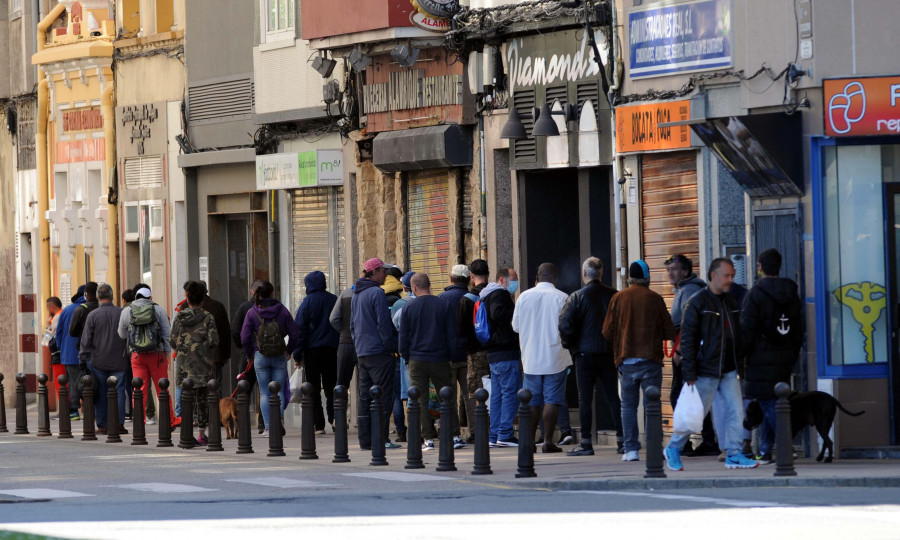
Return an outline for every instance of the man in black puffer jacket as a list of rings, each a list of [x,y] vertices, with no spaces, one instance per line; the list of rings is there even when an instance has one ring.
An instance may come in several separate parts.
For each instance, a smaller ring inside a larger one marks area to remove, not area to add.
[[[792,279],[778,277],[783,259],[776,249],[767,249],[760,253],[757,259],[757,268],[760,278],[749,292],[745,299],[741,313],[741,329],[747,355],[743,381],[744,401],[757,399],[764,413],[764,420],[760,428],[760,457],[763,464],[772,462],[771,452],[775,435],[775,402],[774,386],[779,382],[790,383],[791,374],[802,346],[803,334],[801,307],[797,285]]]
[[[605,316],[612,298],[618,291],[601,283],[603,268],[603,262],[594,256],[583,261],[582,276],[586,286],[571,294],[563,307],[559,320],[559,331],[563,346],[573,354],[579,395],[579,415],[582,428],[580,445],[566,454],[570,456],[594,455],[591,441],[593,421],[593,409],[592,402],[595,382],[599,380],[603,388],[611,414],[615,420],[618,449],[623,449],[623,433],[620,398],[618,392],[618,376],[612,349],[602,334]]]

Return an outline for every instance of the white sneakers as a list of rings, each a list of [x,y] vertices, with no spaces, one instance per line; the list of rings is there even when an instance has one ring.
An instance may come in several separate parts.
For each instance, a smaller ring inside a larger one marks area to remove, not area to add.
[[[622,461],[627,462],[634,462],[639,461],[639,451],[627,451],[622,457]]]

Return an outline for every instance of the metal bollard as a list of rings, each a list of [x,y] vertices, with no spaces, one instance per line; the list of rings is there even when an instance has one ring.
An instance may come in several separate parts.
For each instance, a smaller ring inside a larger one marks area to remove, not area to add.
[[[314,413],[313,409],[314,401],[312,394],[314,389],[311,383],[305,381],[301,386],[301,452],[300,459],[318,459],[316,448],[314,418]]]
[[[117,443],[122,442],[119,432],[118,403],[118,396],[116,387],[119,380],[114,376],[110,376],[107,380],[108,389],[107,394],[107,402],[108,406],[107,417],[107,436],[106,443]]]
[[[143,380],[139,377],[134,377],[131,384],[133,388],[132,399],[133,399],[132,412],[132,428],[133,432],[132,445],[147,445],[146,432],[144,416],[144,398],[142,390]]]
[[[489,396],[488,392],[483,388],[479,388],[474,394],[474,398],[476,402],[474,415],[476,424],[475,429],[474,460],[474,467],[471,474],[476,475],[483,475],[492,474],[492,470],[490,466],[489,441],[489,415],[486,403]]]
[[[83,390],[82,396],[83,408],[83,432],[82,441],[90,441],[97,440],[95,432],[94,399],[94,379],[92,375],[86,375],[82,378]]]
[[[268,403],[270,420],[269,437],[269,448],[268,457],[278,457],[286,455],[283,449],[282,424],[281,413],[281,401],[280,397],[281,385],[278,381],[271,381],[268,386],[269,394],[269,398]]]
[[[48,380],[48,376],[42,373],[38,377],[38,427],[37,436],[52,436],[50,428],[48,390],[46,384]]]
[[[28,434],[26,402],[26,395],[25,384],[26,376],[23,372],[16,375],[16,428],[14,434]]]
[[[158,394],[159,406],[157,413],[158,419],[158,442],[157,447],[173,447],[171,435],[172,430],[170,408],[170,396],[168,389],[170,385],[169,380],[165,378],[161,378],[158,382],[159,390]]]
[[[418,469],[425,468],[422,457],[421,438],[421,410],[419,405],[420,391],[415,386],[409,386],[408,391],[407,422],[408,426],[407,437],[408,442],[407,461],[404,469]]]
[[[793,434],[791,422],[791,410],[789,400],[792,391],[789,385],[780,381],[775,387],[775,393],[778,399],[775,406],[776,414],[776,470],[773,476],[798,476],[793,464]]]
[[[645,437],[647,449],[646,454],[646,467],[645,478],[666,478],[663,465],[662,442],[663,438],[662,419],[662,412],[660,399],[661,393],[659,387],[651,386],[644,392],[645,408]]]
[[[456,406],[455,392],[452,387],[446,386],[439,390],[440,404],[440,411],[439,458],[436,470],[440,472],[452,471],[456,471],[452,427],[452,418],[453,410]]]
[[[218,392],[219,384],[216,379],[212,379],[207,382],[208,394],[207,400],[208,414],[208,424],[207,428],[208,432],[207,452],[218,451],[225,451],[222,445],[221,430],[221,423]]]
[[[339,385],[334,388],[335,450],[333,463],[343,463],[350,462],[348,451],[348,439],[347,408],[348,404],[346,387]]]
[[[182,382],[181,407],[181,420],[180,432],[179,447],[185,449],[192,449],[197,445],[193,435],[194,401],[195,394],[193,381],[189,378],[185,378]]]
[[[369,466],[383,466],[388,465],[385,452],[385,442],[384,427],[382,422],[382,418],[384,413],[381,399],[383,391],[380,386],[375,385],[370,388],[371,403],[370,407],[371,415],[372,450],[372,458]]]
[[[250,429],[250,415],[249,411],[250,397],[250,386],[249,382],[245,380],[241,380],[238,384],[237,405],[238,403],[238,445],[237,454],[253,453]]]
[[[518,464],[516,478],[537,477],[534,468],[534,448],[532,425],[531,411],[529,403],[532,398],[531,392],[527,389],[523,389],[518,392],[517,397],[520,403],[518,413],[519,423]]]
[[[3,373],[0,373],[0,433],[4,433],[8,432],[6,415],[5,400],[5,391],[2,382],[4,379]]]
[[[59,429],[58,438],[72,438],[69,402],[68,385],[68,375],[62,374],[57,378],[58,390],[58,401],[59,423]],[[3,396],[0,396],[1,401]]]

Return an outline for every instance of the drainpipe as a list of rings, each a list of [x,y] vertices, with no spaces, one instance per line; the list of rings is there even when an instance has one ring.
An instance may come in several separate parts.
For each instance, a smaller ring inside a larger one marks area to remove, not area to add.
[[[101,112],[103,120],[106,160],[106,171],[110,182],[115,178],[114,173],[117,164],[115,137],[114,95],[115,89],[114,82],[111,77],[105,82],[105,86],[101,94]],[[107,223],[108,247],[107,277],[106,281],[113,286],[115,291],[120,291],[118,280],[118,241],[117,228],[118,224],[117,197],[111,200],[108,194]]]
[[[485,140],[484,131],[485,127],[484,123],[483,112],[479,117],[479,159],[480,181],[480,207],[481,211],[479,231],[480,257],[487,261],[487,236],[486,225],[487,221],[486,216],[486,182],[485,159]]]
[[[617,10],[614,0],[610,0],[611,22],[610,43],[613,65],[613,83],[610,87],[607,95],[611,111],[610,126],[613,173],[613,181],[615,209],[614,215],[616,234],[616,251],[617,283],[619,290],[623,289],[626,283],[625,274],[628,261],[626,209],[622,194],[623,187],[617,182],[621,177],[623,168],[616,150],[616,126],[614,110],[614,101],[620,85],[619,70],[619,53],[616,45],[618,41]]]

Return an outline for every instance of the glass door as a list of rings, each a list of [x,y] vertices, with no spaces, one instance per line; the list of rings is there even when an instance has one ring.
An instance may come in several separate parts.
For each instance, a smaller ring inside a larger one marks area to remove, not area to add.
[[[900,233],[900,184],[886,184],[885,188],[887,241],[886,246],[886,268],[889,286],[889,295],[888,312],[890,328],[890,359],[889,364],[890,388],[891,444],[897,444],[900,437],[900,411],[898,411],[898,400],[900,400]]]

